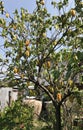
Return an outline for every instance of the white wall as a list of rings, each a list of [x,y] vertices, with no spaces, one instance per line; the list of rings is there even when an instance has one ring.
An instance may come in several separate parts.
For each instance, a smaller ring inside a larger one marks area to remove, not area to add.
[[[8,87],[6,88],[2,87],[1,89],[0,87],[0,109],[1,111],[8,105],[9,101],[9,91],[11,94],[11,100],[15,100],[13,101],[17,100],[18,96],[18,92],[17,91],[13,91],[13,89]]]

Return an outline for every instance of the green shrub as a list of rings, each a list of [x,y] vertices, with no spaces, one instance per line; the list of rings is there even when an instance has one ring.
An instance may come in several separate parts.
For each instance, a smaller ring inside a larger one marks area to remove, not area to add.
[[[1,111],[0,122],[0,130],[22,130],[20,129],[25,130],[31,130],[32,126],[33,112],[33,108],[29,107],[26,105],[22,104],[22,102],[20,101],[15,101],[17,102],[13,102],[11,106],[12,107],[6,107],[2,113]]]

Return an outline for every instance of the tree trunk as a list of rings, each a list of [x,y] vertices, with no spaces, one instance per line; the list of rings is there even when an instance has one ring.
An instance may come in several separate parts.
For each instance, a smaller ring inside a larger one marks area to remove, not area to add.
[[[60,106],[59,104],[56,108],[56,115],[55,113],[56,119],[55,130],[61,130],[62,129],[61,126],[61,115]]]

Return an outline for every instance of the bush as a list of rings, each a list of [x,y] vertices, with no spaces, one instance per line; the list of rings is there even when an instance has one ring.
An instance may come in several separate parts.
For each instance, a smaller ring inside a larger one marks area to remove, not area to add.
[[[22,102],[20,101],[15,101],[17,102],[13,102],[11,106],[12,107],[6,107],[2,113],[1,111],[0,122],[0,129],[3,130],[22,130],[20,129],[25,130],[31,130],[32,128],[33,111],[33,108],[29,107],[26,105],[22,104]]]

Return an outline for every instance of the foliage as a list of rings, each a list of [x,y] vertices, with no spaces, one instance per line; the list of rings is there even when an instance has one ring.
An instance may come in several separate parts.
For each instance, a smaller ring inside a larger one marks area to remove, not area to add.
[[[25,130],[29,129],[27,130],[31,130],[31,129],[33,125],[32,126],[33,109],[27,106],[23,105],[20,101],[15,101],[17,102],[13,102],[11,106],[12,107],[6,107],[3,112],[0,113],[1,114],[0,117],[0,129],[3,130],[12,130],[10,129],[15,130],[21,130],[21,129]]]

